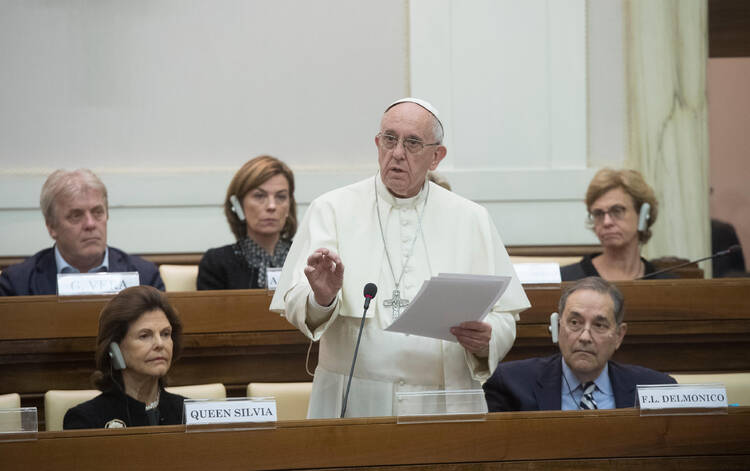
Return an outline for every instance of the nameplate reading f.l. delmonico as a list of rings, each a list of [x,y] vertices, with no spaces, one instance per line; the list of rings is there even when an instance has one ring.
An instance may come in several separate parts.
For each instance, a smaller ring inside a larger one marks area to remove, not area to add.
[[[246,398],[219,401],[193,400],[185,400],[184,404],[185,410],[185,425],[218,424],[229,424],[271,422],[277,421],[277,412],[275,400],[267,398],[260,400]]]
[[[669,385],[637,385],[638,400],[641,410],[648,411],[666,411],[671,410],[675,413],[681,413],[674,409],[724,410],[728,407],[726,388],[721,384],[673,384]]]

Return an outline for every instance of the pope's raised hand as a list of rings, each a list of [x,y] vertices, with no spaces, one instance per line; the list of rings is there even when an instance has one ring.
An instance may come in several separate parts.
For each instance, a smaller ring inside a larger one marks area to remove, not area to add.
[[[310,255],[307,260],[307,265],[304,271],[314,295],[315,301],[322,306],[327,306],[331,304],[335,298],[343,283],[344,266],[340,258],[336,253],[324,248],[319,248]]]

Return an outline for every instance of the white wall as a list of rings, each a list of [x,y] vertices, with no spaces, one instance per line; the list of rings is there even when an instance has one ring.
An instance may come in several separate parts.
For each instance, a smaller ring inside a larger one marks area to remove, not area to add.
[[[301,213],[312,198],[327,190],[375,173],[376,155],[373,139],[383,109],[390,101],[410,93],[432,100],[440,109],[447,127],[449,153],[441,168],[456,191],[489,207],[506,243],[519,245],[595,243],[594,237],[584,228],[583,192],[593,172],[587,165],[586,0],[467,1],[435,0],[356,2],[348,0],[219,0],[210,2],[146,1],[0,0],[0,228],[0,255],[26,255],[51,244],[38,209],[38,193],[46,175],[55,168],[91,167],[100,175],[110,192],[109,243],[133,252],[196,252],[231,241],[220,206],[230,176],[246,159],[265,152],[287,161],[296,173]]]
[[[585,207],[582,202],[584,192],[593,173],[587,164],[586,3],[582,0],[475,0],[467,2],[444,0],[414,0],[410,2],[411,34],[411,91],[418,96],[429,96],[447,121],[449,154],[441,165],[456,191],[485,205],[493,216],[506,243],[517,245],[596,244],[596,239],[584,226]]]

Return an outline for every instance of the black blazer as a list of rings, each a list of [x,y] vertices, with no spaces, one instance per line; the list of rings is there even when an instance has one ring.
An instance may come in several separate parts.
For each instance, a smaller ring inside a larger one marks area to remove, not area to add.
[[[116,390],[107,391],[92,399],[69,409],[64,416],[63,429],[112,428],[112,421],[122,422],[126,427],[150,425],[145,408],[145,404],[136,400],[120,391]],[[183,396],[172,394],[161,388],[159,395],[159,425],[178,425],[183,423]]]
[[[250,289],[260,288],[257,281],[259,267],[250,267],[241,254],[237,243],[210,249],[204,255],[200,261],[197,280],[197,290]]]
[[[560,267],[561,277],[562,281],[575,281],[587,277],[594,276],[601,277],[593,264],[592,259],[601,254],[599,253],[585,255],[580,262]],[[653,264],[641,257],[645,269],[644,276],[657,271]],[[665,273],[648,278],[650,279],[671,279],[676,278],[675,273]]]
[[[499,363],[492,376],[483,386],[489,412],[508,411],[561,410],[562,374],[561,353],[549,357],[537,358]],[[643,367],[608,361],[609,375],[613,390],[616,408],[624,408],[635,407],[636,384],[672,384],[677,383],[671,376]]]
[[[0,273],[0,296],[35,295],[53,295],[57,293],[57,269],[53,246],[41,251],[19,264],[8,267]],[[114,247],[109,247],[109,272],[127,272],[138,271],[141,285],[149,285],[163,291],[165,290],[164,284],[155,265],[139,257],[130,255]]]

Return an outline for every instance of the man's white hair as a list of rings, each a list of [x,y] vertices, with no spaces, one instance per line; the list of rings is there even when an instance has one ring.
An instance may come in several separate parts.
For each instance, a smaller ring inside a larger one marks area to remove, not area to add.
[[[88,190],[92,190],[100,192],[103,196],[105,208],[108,213],[108,206],[107,189],[101,180],[89,169],[82,168],[76,170],[70,171],[59,169],[49,175],[41,190],[40,201],[40,206],[46,223],[53,227],[56,223],[55,204],[58,198],[68,198],[72,196],[80,194]]]

